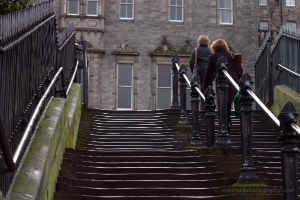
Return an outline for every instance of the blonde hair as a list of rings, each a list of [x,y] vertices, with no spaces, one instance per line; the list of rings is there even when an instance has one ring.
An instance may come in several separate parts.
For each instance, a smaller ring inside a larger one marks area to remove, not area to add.
[[[209,36],[204,35],[200,35],[197,40],[198,46],[201,46],[199,45],[204,46],[208,46],[208,45],[210,42],[209,38],[207,37]]]
[[[222,39],[218,39],[216,40],[212,43],[210,47],[213,54],[214,53],[217,51],[221,50],[225,50],[229,52],[230,51],[228,45],[226,41]]]

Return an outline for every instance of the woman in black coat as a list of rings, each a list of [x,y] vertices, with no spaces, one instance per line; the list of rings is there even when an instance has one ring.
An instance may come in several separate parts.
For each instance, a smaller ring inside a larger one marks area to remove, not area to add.
[[[199,84],[200,84],[199,87],[202,88],[208,64],[208,58],[212,53],[209,47],[208,48],[210,41],[207,35],[200,35],[197,40],[198,46],[192,52],[190,57],[189,64],[191,71],[192,75],[193,73],[193,71],[195,64],[197,68],[197,73]],[[205,103],[203,99],[201,97],[201,110],[204,111],[205,109]],[[197,60],[195,60],[195,56],[197,50]],[[200,92],[204,93],[204,89]]]
[[[212,84],[213,81],[216,76],[217,72],[216,64],[221,56],[224,56],[227,60],[228,64],[227,67],[227,71],[232,78],[237,84],[239,80],[239,79],[234,69],[233,62],[233,58],[228,46],[225,40],[221,39],[218,39],[213,42],[211,46],[211,50],[213,54],[209,57],[209,62],[205,77],[204,83],[203,85],[203,89],[205,89]],[[228,97],[227,101],[228,107],[228,130],[230,129],[231,125],[231,120],[230,116],[231,104],[233,100],[234,96],[237,91],[233,85],[228,81]]]

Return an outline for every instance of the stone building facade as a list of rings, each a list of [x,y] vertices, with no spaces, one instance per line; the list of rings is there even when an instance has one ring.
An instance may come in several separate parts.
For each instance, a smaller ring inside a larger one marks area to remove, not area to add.
[[[264,36],[267,31],[271,31],[274,40],[281,26],[284,25],[290,26],[293,29],[299,29],[300,27],[300,1],[298,0],[259,0],[258,3],[258,9],[257,11],[258,15],[258,19],[259,39],[263,39]]]
[[[266,20],[272,20],[271,16],[278,16],[269,14],[272,0],[266,7],[259,6],[259,0],[153,0],[54,0],[57,13],[58,25],[61,30],[70,23],[74,23],[76,30],[76,36],[79,41],[83,36],[88,44],[89,70],[89,108],[114,109],[152,110],[170,107],[172,95],[171,89],[172,79],[171,67],[173,54],[179,55],[180,65],[185,64],[190,75],[188,64],[190,54],[193,48],[197,46],[197,39],[200,34],[208,35],[211,41],[220,38],[225,39],[236,52],[241,52],[243,56],[243,65],[244,71],[254,75],[253,65],[258,45],[258,29],[260,18]],[[272,27],[279,26],[272,22]]]

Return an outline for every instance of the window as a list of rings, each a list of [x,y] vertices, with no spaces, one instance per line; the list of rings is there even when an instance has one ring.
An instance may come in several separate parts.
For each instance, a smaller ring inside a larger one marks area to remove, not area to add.
[[[267,0],[259,0],[259,5],[262,6],[267,6]]]
[[[134,0],[120,0],[120,19],[133,19],[134,17]]]
[[[133,66],[130,64],[118,64],[117,73],[117,109],[132,109],[132,105],[133,83],[133,74],[132,76],[133,70]]]
[[[87,4],[86,9],[87,7],[86,14],[86,15],[93,16],[97,16],[98,14],[98,0],[87,0]]]
[[[220,24],[233,24],[233,13],[232,4],[232,0],[220,0],[219,13],[220,11],[219,16],[219,20]]]
[[[78,15],[79,13],[79,0],[69,0],[68,3],[68,14],[71,15]]]
[[[34,5],[36,5],[50,0],[35,0],[33,1]]]
[[[286,6],[295,6],[295,0],[286,0]]]
[[[296,31],[296,23],[294,22],[286,22],[286,26],[289,27],[290,30],[292,31]]]
[[[159,65],[158,67],[157,65],[157,100],[156,109],[165,109],[170,108],[170,107],[172,103],[172,71],[170,66],[163,65]]]
[[[183,0],[170,0],[170,21],[181,22],[183,22]]]
[[[268,22],[260,22],[260,26],[259,29],[262,30],[269,30],[268,26]]]

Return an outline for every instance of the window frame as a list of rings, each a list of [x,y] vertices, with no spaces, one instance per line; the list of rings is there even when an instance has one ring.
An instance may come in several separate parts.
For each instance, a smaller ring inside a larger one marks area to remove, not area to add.
[[[286,6],[289,7],[295,7],[296,5],[295,0],[286,0]]]
[[[229,0],[231,1],[231,8],[221,8],[221,1],[223,0],[219,0],[219,24],[222,25],[233,25],[233,0]],[[222,10],[226,10],[230,11],[231,15],[231,22],[221,22],[221,12]]]
[[[259,0],[259,6],[267,6],[268,4],[267,0]]]
[[[38,5],[38,4],[43,3],[48,1],[50,0],[33,0],[33,5]],[[37,3],[37,2],[38,2],[39,3]]]
[[[99,4],[98,0],[86,0],[86,16],[98,16],[99,11],[98,10]],[[88,14],[88,2],[96,2],[97,3],[96,10],[96,14]]]
[[[297,23],[293,21],[286,21],[286,26],[291,28],[288,28],[293,31],[297,31]],[[291,25],[292,24],[296,26],[292,27],[294,26],[289,26],[289,23]]]
[[[172,103],[173,97],[173,90],[172,92],[173,83],[172,70],[168,65],[164,64],[157,64],[156,67],[156,76],[157,74],[156,81],[156,105],[155,109],[158,110],[165,109],[167,108],[158,108],[158,104],[159,100],[158,102],[159,97],[158,92],[159,89],[169,89],[171,94],[170,96],[170,100],[169,105],[173,104]],[[159,79],[159,67],[165,67],[170,69],[170,78],[171,84],[170,82],[170,87],[161,87],[158,85]]]
[[[134,20],[134,6],[135,8],[134,4],[135,4],[134,0],[132,0],[132,3],[127,3],[127,0],[126,1],[126,3],[122,3],[121,1],[123,0],[119,0],[119,19],[124,20]],[[127,12],[127,6],[126,9],[126,15],[125,19],[124,17],[121,17],[121,10],[122,6],[120,5],[132,5],[132,18],[129,18]]]
[[[267,21],[260,21],[259,26],[259,30],[264,30],[265,31],[269,30],[269,22]],[[265,25],[267,25],[267,29],[261,28],[265,26]],[[266,24],[263,25],[264,22]]]
[[[119,110],[132,110],[133,108],[133,69],[134,71],[133,66],[134,68],[133,64],[127,63],[117,63],[117,87],[116,104],[116,109]],[[119,85],[119,67],[122,65],[127,65],[131,67],[131,86],[125,85]],[[131,88],[131,93],[130,108],[120,108],[118,103],[119,101],[119,88]]]
[[[184,0],[179,0],[181,1],[182,1],[182,6],[178,6],[177,2],[178,0],[176,0],[176,5],[171,5],[171,0],[169,0],[169,21],[172,22],[184,22]],[[176,11],[175,15],[177,16],[175,18],[177,19],[173,20],[171,18],[171,7],[175,7],[176,9],[177,10],[179,8],[181,8],[182,14],[181,19],[182,17],[182,20],[178,20],[178,18],[177,11]]]
[[[80,8],[80,4],[79,0],[72,0],[68,0],[67,9],[67,14],[69,15],[79,15],[79,11],[80,9],[79,6]],[[69,13],[69,11],[70,1],[77,1],[78,6],[77,13],[76,14],[74,13]]]

